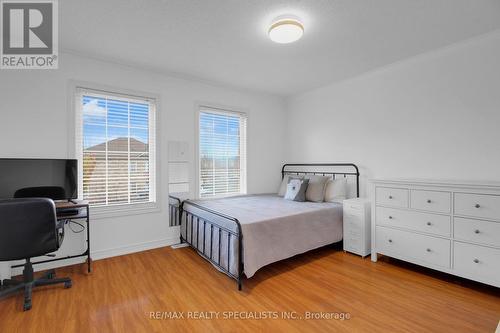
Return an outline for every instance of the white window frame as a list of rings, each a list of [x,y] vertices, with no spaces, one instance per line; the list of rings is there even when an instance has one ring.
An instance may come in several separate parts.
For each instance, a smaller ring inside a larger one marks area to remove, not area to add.
[[[195,160],[196,164],[195,191],[195,197],[199,199],[200,197],[201,172],[200,159],[200,132],[199,128],[200,124],[200,115],[204,109],[214,113],[218,113],[226,115],[229,114],[240,117],[245,118],[246,122],[245,131],[244,133],[245,143],[243,147],[240,140],[240,148],[245,152],[239,157],[243,156],[243,159],[240,159],[240,193],[236,194],[227,194],[208,197],[211,199],[215,199],[247,194],[247,183],[248,173],[247,169],[248,151],[248,133],[249,121],[248,112],[244,111],[240,111],[240,108],[236,108],[224,106],[216,105],[209,103],[197,103],[195,106],[195,140],[196,153]],[[243,170],[241,170],[241,165],[244,165]]]
[[[92,83],[70,81],[70,90],[69,107],[73,110],[71,122],[72,126],[69,126],[69,138],[73,138],[74,145],[70,145],[68,155],[78,160],[78,198],[83,200],[83,118],[81,112],[81,100],[80,96],[82,90],[102,95],[108,94],[113,97],[139,101],[146,101],[154,105],[150,115],[149,130],[151,148],[150,146],[150,185],[153,185],[150,193],[150,197],[153,201],[143,203],[121,204],[106,206],[97,206],[92,208],[92,213],[93,219],[106,218],[158,212],[161,210],[160,169],[159,163],[160,159],[159,136],[158,132],[160,101],[159,95],[118,88]]]

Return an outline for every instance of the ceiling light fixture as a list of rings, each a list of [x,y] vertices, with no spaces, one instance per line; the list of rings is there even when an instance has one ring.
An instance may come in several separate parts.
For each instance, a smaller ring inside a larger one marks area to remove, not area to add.
[[[271,40],[277,43],[283,44],[290,43],[294,42],[298,40],[303,36],[304,32],[304,27],[302,23],[298,19],[289,17],[282,17],[275,20],[271,25],[268,32],[269,36]]]

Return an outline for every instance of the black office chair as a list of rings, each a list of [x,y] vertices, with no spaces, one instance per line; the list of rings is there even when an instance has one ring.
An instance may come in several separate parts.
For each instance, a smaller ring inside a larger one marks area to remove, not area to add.
[[[70,278],[55,278],[55,270],[50,270],[38,279],[34,279],[33,268],[30,258],[46,255],[59,249],[64,237],[64,225],[57,221],[55,205],[51,199],[43,198],[26,198],[20,199],[0,200],[0,261],[26,260],[23,272],[23,280],[15,280],[9,279],[3,280],[0,292],[0,298],[14,292],[24,290],[24,311],[31,309],[32,287],[50,285],[63,283],[65,288],[70,288],[72,283]]]
[[[68,198],[66,195],[65,189],[63,187],[53,186],[41,186],[39,187],[30,187],[19,189],[14,193],[14,198],[50,198],[54,200],[64,200]]]

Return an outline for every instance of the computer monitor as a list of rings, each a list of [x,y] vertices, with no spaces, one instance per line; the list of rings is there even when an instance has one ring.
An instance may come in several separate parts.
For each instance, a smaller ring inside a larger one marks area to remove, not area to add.
[[[65,200],[76,199],[78,196],[78,177],[77,166],[78,164],[76,159],[58,159],[0,158],[0,199],[16,198],[21,197],[47,197],[54,200]]]

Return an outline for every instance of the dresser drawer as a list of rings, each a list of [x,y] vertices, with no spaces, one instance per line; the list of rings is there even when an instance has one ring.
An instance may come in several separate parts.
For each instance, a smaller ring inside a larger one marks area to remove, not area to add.
[[[377,251],[384,254],[397,257],[402,256],[402,259],[415,260],[420,264],[424,263],[449,268],[450,266],[450,241],[445,239],[437,238],[389,228],[378,226],[376,228],[376,243]]]
[[[487,245],[496,246],[500,247],[500,222],[493,222],[476,220],[463,218],[454,218],[454,237],[459,240],[470,241]]]
[[[476,277],[490,282],[494,281],[498,285],[500,282],[500,250],[476,245],[467,244],[459,242],[454,242],[454,265],[453,269],[458,273],[471,277]]]
[[[450,213],[451,209],[451,193],[449,192],[432,191],[418,190],[411,190],[410,197],[410,207],[416,209],[429,211],[443,213]]]
[[[456,215],[461,215],[481,218],[490,219],[500,220],[500,196],[494,195],[487,195],[463,193],[455,193],[454,202],[454,211]]]
[[[409,191],[406,189],[396,188],[380,187],[376,187],[376,205],[382,205],[405,208],[408,207],[408,201]]]
[[[401,210],[383,207],[376,207],[376,224],[378,225],[403,228],[437,235],[449,237],[451,233],[451,218],[448,216],[419,212]]]

